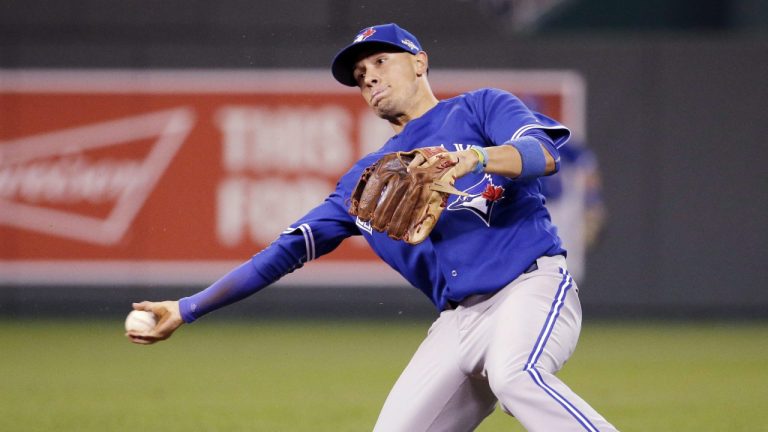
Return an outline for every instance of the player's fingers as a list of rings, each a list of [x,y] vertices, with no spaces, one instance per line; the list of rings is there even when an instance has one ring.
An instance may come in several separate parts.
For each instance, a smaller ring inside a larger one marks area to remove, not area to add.
[[[456,164],[461,161],[461,157],[459,156],[459,152],[448,152],[446,153],[442,153],[434,156],[430,159],[430,163],[433,164],[441,162],[449,164]]]
[[[471,150],[464,150],[466,151],[452,152],[447,154],[452,164],[457,166],[454,170],[457,178],[461,177],[473,171],[478,162],[476,154]]]
[[[152,307],[153,303],[148,301],[141,301],[143,302],[136,303],[132,303],[132,306],[134,310],[138,310],[152,312]]]
[[[156,340],[148,336],[147,336],[133,332],[126,332],[125,334],[128,339],[133,343],[143,345],[147,345],[156,342]]]
[[[142,332],[130,331],[125,334],[132,340],[143,341],[146,343],[152,343],[164,340],[171,336],[169,332],[165,332],[160,329],[160,324],[153,329]]]

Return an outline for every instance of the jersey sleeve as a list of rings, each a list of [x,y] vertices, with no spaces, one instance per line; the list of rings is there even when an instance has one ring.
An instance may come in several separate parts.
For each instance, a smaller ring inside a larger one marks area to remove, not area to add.
[[[497,146],[527,135],[535,136],[546,145],[551,145],[555,150],[560,148],[569,138],[570,132],[566,127],[543,114],[530,110],[519,98],[508,92],[496,89],[483,89],[476,93],[476,109],[481,120],[481,126],[486,136]]]
[[[332,251],[346,238],[352,235],[359,234],[353,220],[346,211],[343,195],[337,190],[320,205],[312,210],[281,233],[276,243],[288,248],[298,257],[301,265],[317,258]]]
[[[312,260],[332,251],[346,238],[360,233],[345,208],[342,194],[338,185],[337,190],[322,203],[281,233],[279,237],[268,246],[249,260],[228,273],[204,290],[196,294],[179,300],[179,307],[183,321],[190,323],[210,312],[248,297]]]

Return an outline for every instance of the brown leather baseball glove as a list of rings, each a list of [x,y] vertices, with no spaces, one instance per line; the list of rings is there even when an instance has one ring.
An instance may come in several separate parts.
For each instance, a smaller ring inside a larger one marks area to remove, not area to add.
[[[445,149],[438,147],[426,147],[407,152],[387,153],[371,166],[365,169],[352,194],[349,213],[356,216],[363,221],[371,223],[372,228],[380,232],[387,232],[390,238],[404,241],[410,244],[417,244],[423,241],[429,236],[445,206],[449,195],[454,194],[462,196],[468,195],[454,188],[456,162],[449,157]],[[419,152],[427,162],[408,171],[408,166]]]

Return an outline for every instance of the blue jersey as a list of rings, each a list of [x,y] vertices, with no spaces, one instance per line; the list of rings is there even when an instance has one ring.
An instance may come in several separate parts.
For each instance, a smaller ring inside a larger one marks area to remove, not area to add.
[[[198,294],[180,300],[180,310],[185,321],[190,322],[210,311],[250,295],[304,264],[334,250],[346,237],[362,234],[377,255],[429,298],[440,311],[450,301],[458,302],[470,295],[492,293],[508,285],[540,257],[566,254],[546,209],[539,179],[518,180],[491,174],[468,174],[456,180],[455,186],[469,195],[464,197],[452,196],[428,239],[416,245],[394,240],[347,213],[350,197],[364,169],[387,153],[440,145],[449,151],[463,150],[472,145],[488,147],[505,144],[522,136],[533,136],[546,146],[555,159],[559,160],[558,150],[568,139],[570,131],[550,118],[531,111],[517,98],[509,93],[494,89],[482,89],[442,101],[423,115],[407,123],[402,132],[390,138],[381,149],[362,158],[340,179],[334,192],[319,205],[286,230],[269,246],[243,265]]]
[[[387,234],[372,230],[369,224],[356,219],[347,212],[350,196],[363,170],[387,153],[431,146],[441,146],[450,151],[462,150],[471,145],[487,146],[501,145],[524,135],[532,135],[545,142],[557,158],[557,149],[568,139],[569,133],[566,128],[546,116],[530,111],[514,95],[495,89],[483,89],[441,101],[422,116],[409,122],[400,134],[393,136],[381,149],[362,158],[340,179],[334,192],[322,203],[286,230],[270,248],[278,247],[293,250],[294,259],[306,262],[331,251],[347,236],[362,234],[380,258],[401,274],[406,280],[429,297],[439,310],[449,301],[459,301],[470,295],[495,292],[512,281],[541,256],[552,256],[565,253],[545,207],[539,180],[516,180],[493,174],[469,174],[456,180],[456,188],[469,193],[468,197],[451,196],[444,211],[429,238],[423,243],[412,245],[390,239]],[[276,254],[266,253],[261,260],[257,254],[256,260],[273,261]],[[258,262],[256,268],[273,263]]]

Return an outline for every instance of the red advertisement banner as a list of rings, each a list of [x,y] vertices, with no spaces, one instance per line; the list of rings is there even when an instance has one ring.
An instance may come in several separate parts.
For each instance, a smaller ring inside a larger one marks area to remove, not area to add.
[[[332,191],[336,181],[359,157],[381,146],[392,133],[385,121],[375,118],[356,90],[337,85],[326,71],[5,71],[0,72],[0,283],[206,283],[265,247],[284,229]],[[438,97],[445,98],[479,87],[493,86],[509,90],[547,114],[564,122],[580,135],[584,128],[584,85],[579,76],[569,72],[535,71],[443,71],[430,78]],[[332,253],[290,277],[293,283],[337,284],[346,281],[336,274],[356,272],[369,284],[401,283],[398,275],[383,266],[360,238],[351,238]]]

